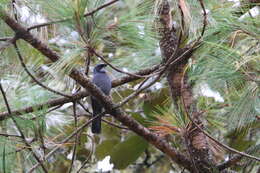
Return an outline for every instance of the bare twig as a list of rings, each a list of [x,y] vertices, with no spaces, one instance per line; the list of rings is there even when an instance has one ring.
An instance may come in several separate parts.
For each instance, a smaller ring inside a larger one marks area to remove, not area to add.
[[[118,104],[117,104],[115,108],[121,107],[122,106],[128,102],[130,100],[135,97],[140,93],[154,84],[158,81],[163,74],[164,73],[161,73],[157,76],[156,76],[154,80],[149,83],[149,84],[142,88],[136,91],[131,94]]]
[[[90,114],[92,113],[88,110],[89,109],[85,107],[83,103],[79,100],[79,101],[76,102],[85,110],[83,111],[85,111]]]
[[[178,44],[175,45],[175,51],[171,56],[160,70],[158,76],[149,84],[147,86],[140,89],[139,89],[127,97],[116,106],[117,107],[115,108],[120,107],[136,96],[144,90],[148,88],[153,85],[156,81],[160,79],[160,78],[169,67],[171,67],[184,59],[187,54],[191,53],[194,49],[195,44],[187,50],[180,55],[181,56],[176,57],[178,53],[177,54],[178,50],[177,50],[179,43],[180,45],[180,41],[179,39]],[[144,83],[146,80],[145,78]]]
[[[184,12],[182,8],[180,3],[183,2],[179,0],[178,5],[179,11],[180,9],[181,17],[181,28],[182,26],[181,33],[182,33],[185,28],[185,21]]]
[[[203,26],[200,37],[197,39],[200,40],[202,38],[205,32],[207,24],[207,14],[204,4],[203,0],[198,0],[203,11]]]
[[[81,169],[83,169],[87,163],[90,159],[94,151],[95,142],[94,141],[93,137],[87,134],[87,135],[91,140],[92,145],[91,146],[91,151],[87,158],[82,164],[82,165],[77,172],[78,173],[80,173]]]
[[[101,120],[106,123],[117,128],[124,129],[125,130],[129,130],[127,127],[121,126],[117,124],[111,122],[107,120],[102,118]],[[85,114],[82,116],[93,117],[93,114],[90,112],[89,111],[86,107],[85,109],[85,107],[80,101],[77,103],[81,103],[80,106],[89,114]]]
[[[52,21],[40,24],[35,25],[30,27],[27,29],[28,31],[39,28],[48,26],[54,24],[65,22],[73,19],[71,18],[64,18],[66,19],[55,20],[57,21]]]
[[[138,91],[141,87],[142,89],[142,87],[145,83],[146,82],[151,78],[148,77],[144,79],[139,85],[137,89]]]
[[[6,42],[2,44],[0,48],[0,52],[7,48],[12,44],[18,39],[17,37],[13,37],[4,41],[6,41]]]
[[[2,37],[1,39],[0,37],[0,41],[7,41],[13,38],[14,37]]]
[[[233,165],[234,165],[242,159],[244,157],[241,155],[237,154],[233,156],[233,157],[226,161],[222,163],[217,166],[220,171],[230,167]],[[255,147],[259,147],[259,144],[258,146],[252,147],[251,147],[245,151],[247,152],[245,153],[249,153],[251,154],[253,150],[254,152],[255,148]]]
[[[111,122],[107,120],[102,118],[101,120],[106,123],[117,128],[119,128],[125,130],[129,130],[129,128],[122,126],[119,125]],[[81,106],[88,114],[84,114],[81,116],[93,117],[93,114],[86,109],[83,104],[79,106]]]
[[[16,2],[15,0],[12,0],[12,8],[14,16],[16,21],[18,22],[18,19],[17,10],[15,6]]]
[[[113,4],[118,1],[120,0],[111,0],[113,1],[109,1],[108,3],[102,5],[88,13],[84,14],[84,17],[90,16],[102,9],[107,7]]]
[[[76,157],[76,150],[79,136],[77,132],[75,139],[75,144],[74,144],[72,157],[71,164],[69,169],[69,173],[71,172],[73,168],[73,164]],[[73,106],[73,111],[74,121],[75,129],[77,129],[78,125],[76,111],[76,104],[74,101]]]
[[[103,119],[101,120],[108,124],[117,128],[125,130],[129,130],[129,128],[122,126],[119,125],[111,122],[107,120]]]
[[[8,134],[0,133],[0,136],[9,137],[14,137],[21,138],[21,136],[19,135]]]
[[[88,76],[90,63],[90,56],[88,52],[86,53],[87,55],[85,62],[85,75]]]
[[[165,157],[164,155],[158,155],[160,156],[156,157],[156,159],[149,164],[148,167],[150,167]]]

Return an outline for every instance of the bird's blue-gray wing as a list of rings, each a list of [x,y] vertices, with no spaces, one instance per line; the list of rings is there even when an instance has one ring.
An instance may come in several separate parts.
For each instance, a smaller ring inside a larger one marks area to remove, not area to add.
[[[94,74],[93,81],[94,84],[100,88],[103,92],[104,93],[107,95],[109,95],[111,88],[111,80],[106,73],[96,73],[98,74]]]

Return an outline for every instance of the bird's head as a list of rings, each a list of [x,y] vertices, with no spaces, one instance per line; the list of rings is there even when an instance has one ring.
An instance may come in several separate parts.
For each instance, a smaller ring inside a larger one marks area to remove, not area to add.
[[[99,64],[95,66],[94,69],[94,73],[105,73],[105,69],[104,68],[108,65],[106,64]]]

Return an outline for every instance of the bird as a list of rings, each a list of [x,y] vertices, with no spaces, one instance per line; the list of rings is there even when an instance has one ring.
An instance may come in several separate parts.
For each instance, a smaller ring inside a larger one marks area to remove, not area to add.
[[[110,77],[107,74],[105,70],[105,66],[106,68],[107,64],[97,64],[94,68],[93,73],[93,77],[92,81],[105,95],[109,95],[112,86]],[[102,105],[98,99],[92,96],[91,99],[92,108],[93,112],[93,117],[97,116],[98,114],[102,113],[103,106]],[[101,133],[101,116],[99,116],[99,117],[93,120],[92,123],[91,129],[92,133],[97,134]]]

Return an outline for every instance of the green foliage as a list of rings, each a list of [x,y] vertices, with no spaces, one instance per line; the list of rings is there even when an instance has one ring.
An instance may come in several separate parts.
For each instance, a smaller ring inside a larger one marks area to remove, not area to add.
[[[6,153],[5,149],[5,145],[4,143],[2,157],[3,157],[2,160],[2,169],[4,173],[6,172],[6,167],[5,169],[6,163],[5,159],[6,161]]]
[[[242,93],[237,101],[229,114],[229,121],[234,123],[229,124],[231,128],[237,128],[238,130],[246,124],[249,124],[254,122],[255,120],[256,122],[255,118],[258,114],[256,111],[257,102],[259,94],[258,88],[255,84],[255,86],[251,86],[244,91],[244,93]]]
[[[60,55],[61,59],[53,64],[39,52],[24,41],[18,39],[17,43],[28,69],[44,84],[56,90],[70,94],[76,83],[66,76],[73,68],[81,69],[84,65],[88,52],[85,46],[90,46],[103,56],[115,66],[128,71],[136,71],[161,62],[161,58],[158,35],[154,25],[156,6],[156,2],[149,0],[128,0],[120,1],[97,12],[93,16],[82,17],[108,1],[102,0],[20,0],[18,6],[27,8],[31,16],[39,15],[56,24],[30,31]],[[221,2],[214,0],[204,0],[205,6],[209,11],[207,15],[207,26],[201,47],[194,52],[194,60],[189,71],[190,82],[196,86],[206,82],[214,91],[218,91],[224,99],[223,103],[199,94],[195,91],[197,103],[197,108],[202,112],[208,132],[220,140],[241,151],[252,148],[251,154],[259,155],[259,120],[260,106],[259,77],[260,67],[259,58],[260,46],[259,42],[260,24],[259,16],[241,18],[253,5],[243,3],[241,7],[235,8],[231,2]],[[182,171],[178,168],[173,168],[169,160],[164,159],[147,169],[141,161],[147,159],[143,154],[145,150],[150,152],[150,162],[156,159],[161,153],[148,145],[146,141],[126,130],[122,130],[102,122],[102,134],[95,137],[96,147],[94,153],[87,163],[85,171],[94,173],[96,163],[110,154],[115,169],[122,169],[126,172],[138,172],[140,166],[145,171],[167,172],[171,169],[178,173]],[[168,142],[181,151],[186,152],[182,139],[182,132],[186,130],[189,120],[183,111],[177,112],[173,106],[166,82],[161,80],[162,88],[146,90],[123,107],[127,114],[146,127],[157,126],[161,131],[166,124],[176,131],[165,130],[171,137]],[[42,146],[42,136],[47,148],[45,154],[75,130],[71,103],[51,111],[47,106],[15,118],[28,140],[35,139],[31,144],[35,152],[39,154]],[[59,96],[40,87],[23,71],[14,49],[11,45],[0,52],[0,78],[8,99],[12,111],[18,109],[46,102]],[[25,172],[37,163],[35,159],[22,142],[14,137],[6,137],[0,136],[0,172]],[[189,10],[191,19],[183,29],[185,35],[181,46],[192,41],[200,36],[202,28],[203,17],[201,8],[197,0],[186,0]],[[61,146],[48,165],[49,172],[64,172],[68,170],[71,160],[67,158],[73,147],[74,139]],[[76,154],[74,170],[85,161],[91,153],[92,139],[85,133],[90,134],[90,130],[84,129],[81,134]],[[139,80],[117,88],[112,94],[113,102],[117,103],[135,91],[136,85],[141,84]],[[1,122],[0,133],[19,134],[11,119],[7,119]],[[173,19],[176,24],[176,28],[180,31],[181,16],[177,1],[171,1]],[[14,33],[1,19],[0,24],[0,38],[12,37]],[[5,9],[13,17],[14,13],[10,4],[10,0],[0,0],[0,7]],[[244,159],[240,162],[252,166],[254,171],[257,166],[256,162],[251,163],[248,159]],[[95,56],[91,56],[91,71],[93,65],[102,62]],[[27,27],[38,23],[18,20],[18,22]],[[6,111],[4,100],[0,98],[0,112]],[[112,75],[115,79],[123,75],[110,69]],[[77,105],[77,114],[81,115],[86,113]],[[80,117],[78,124],[80,125],[88,120]],[[122,125],[111,117],[104,119]],[[238,164],[233,169],[241,171]],[[89,108],[89,103],[85,100],[84,105]],[[41,167],[35,171],[42,172]],[[18,19],[22,14],[18,12]],[[245,167],[244,172],[250,169]]]
[[[191,80],[196,81],[196,83],[207,82],[210,86],[210,87],[220,92],[229,106],[223,109],[223,116],[228,117],[228,121],[233,122],[227,125],[231,128],[239,128],[255,121],[257,103],[259,92],[258,85],[252,78],[259,75],[257,71],[259,68],[259,63],[256,63],[257,59],[255,55],[259,55],[259,50],[257,34],[256,27],[259,23],[253,18],[243,19],[235,13],[234,14],[235,8],[230,8],[230,4],[226,3],[224,7],[216,4],[212,3],[210,7],[211,12],[209,16],[211,20],[211,25],[209,25],[203,45],[196,53],[198,63],[195,64],[191,75]]]
[[[260,22],[255,20],[260,17],[252,18],[241,18],[237,8],[230,8],[234,4],[225,3],[222,6],[215,1],[208,6],[210,12],[208,17],[210,23],[206,32],[205,41],[201,47],[195,52],[196,61],[190,73],[191,80],[198,85],[206,82],[213,89],[219,92],[225,101],[221,103],[201,98],[200,97],[198,107],[204,111],[209,124],[208,127],[212,133],[219,133],[219,129],[227,135],[223,139],[228,141],[229,146],[233,147],[243,152],[250,147],[256,145],[259,141],[259,134],[255,133],[258,123],[256,117],[259,113],[258,109],[259,105],[259,83],[257,77],[259,74],[259,57],[259,30],[258,29]]]
[[[16,158],[15,152],[15,148],[13,147],[14,143],[15,142],[9,141],[7,137],[2,137],[1,135],[0,140],[0,146],[1,144],[0,151],[0,161],[1,159],[0,168],[0,172],[7,173],[12,171],[10,170],[13,170],[16,164],[14,161]]]
[[[117,139],[109,139],[105,140],[100,144],[96,147],[96,151],[95,154],[97,159],[100,160],[104,159],[107,155],[111,156],[111,161],[114,165],[115,170],[116,169],[124,169],[129,165],[136,161],[145,150],[148,146],[148,145],[147,141],[136,135],[132,134],[131,134],[123,141],[121,142]]]
[[[97,159],[100,160],[104,159],[107,155],[109,155],[114,148],[119,142],[119,140],[113,139],[109,139],[104,141],[96,147],[96,152],[95,154]]]
[[[142,138],[136,135],[131,135],[124,141],[115,145],[109,155],[111,156],[111,161],[114,165],[116,169],[123,169],[127,167],[130,164],[137,160],[140,156],[145,150],[148,146],[148,142]]]

